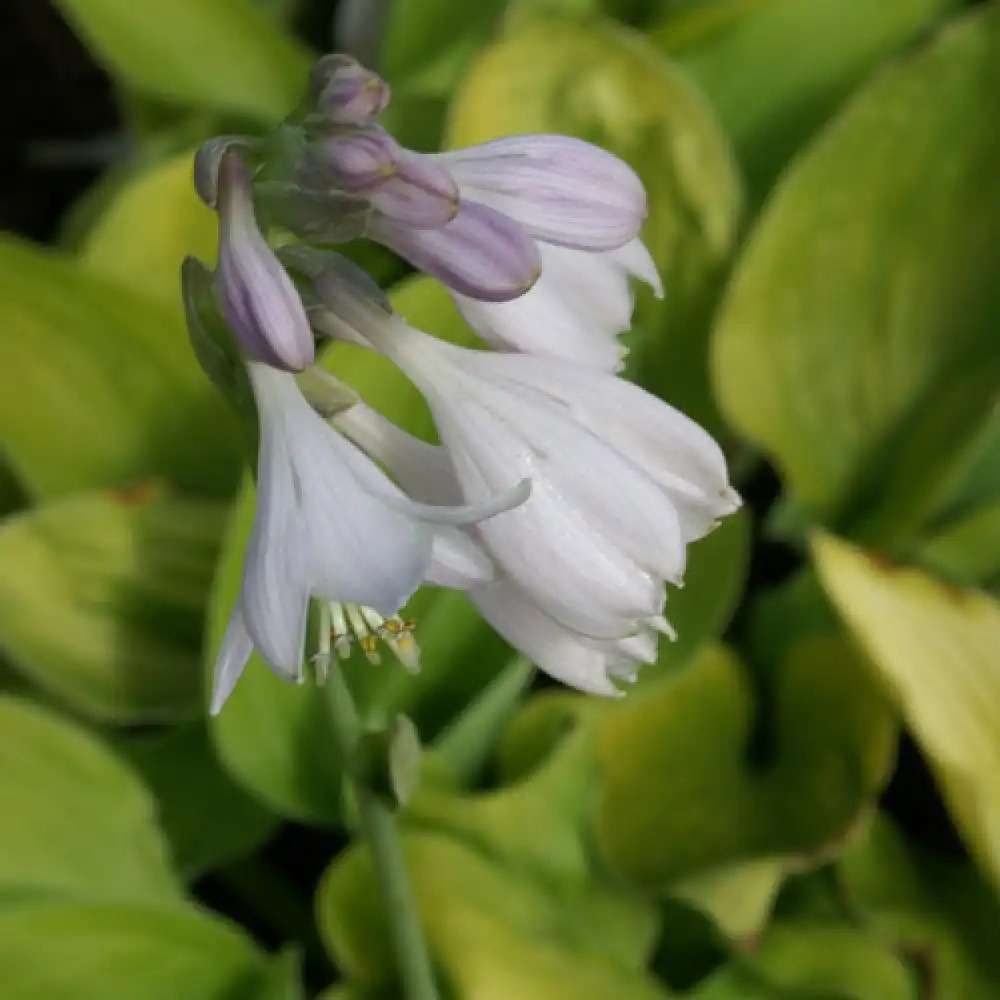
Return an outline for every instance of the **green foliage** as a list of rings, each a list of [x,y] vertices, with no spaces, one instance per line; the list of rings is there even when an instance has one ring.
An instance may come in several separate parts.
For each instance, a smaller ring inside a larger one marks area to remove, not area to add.
[[[739,429],[774,457],[795,497],[810,513],[885,547],[909,538],[946,495],[961,458],[985,422],[986,409],[1000,387],[1000,357],[995,346],[1000,307],[996,270],[1000,254],[1000,199],[995,181],[1000,145],[993,120],[1000,87],[1000,10],[991,5],[945,32],[934,42],[878,77],[781,179],[757,226],[725,299],[716,340],[715,368],[722,405]]]
[[[179,905],[181,899],[157,825],[153,800],[136,775],[83,730],[47,710],[8,696],[0,696],[0,800],[6,818],[0,829],[0,901],[11,895],[44,899],[55,896],[110,904],[131,903]]]
[[[943,583],[919,571],[896,568],[832,538],[819,537],[815,544],[818,566],[827,591],[896,694],[905,718],[932,763],[954,816],[976,857],[995,881],[1000,881],[1000,845],[997,822],[1000,811],[1000,642],[1000,602],[984,594]]]
[[[149,483],[131,489],[85,493],[34,507],[0,523],[0,646],[12,665],[75,710],[99,720],[121,723],[155,722],[194,715],[200,708],[199,649],[204,605],[210,589],[225,510],[219,502],[178,498]]]
[[[330,23],[326,0],[58,0],[56,5],[113,79],[130,147],[62,221],[63,252],[0,237],[0,994],[8,1000],[397,1000],[402,994],[392,947],[399,902],[387,906],[347,772],[392,804],[436,974],[447,1000],[668,1000],[991,1000],[1000,994],[1000,672],[1000,282],[1000,1],[927,0],[397,0],[387,9],[380,65],[395,95],[383,122],[404,144],[426,152],[534,131],[574,134],[608,148],[632,164],[649,192],[645,240],[665,281],[664,301],[639,288],[627,375],[702,422],[724,443],[746,508],[690,549],[685,589],[669,588],[666,614],[679,633],[619,701],[554,690],[484,624],[462,593],[422,589],[403,612],[417,623],[422,673],[355,657],[340,664],[357,702],[362,732],[348,770],[339,757],[327,707],[313,685],[282,682],[254,655],[221,716],[205,719],[209,670],[237,592],[256,499],[249,475],[230,506],[245,442],[253,453],[256,415],[229,335],[215,316],[211,270],[186,265],[196,329],[189,340],[178,283],[185,258],[216,264],[217,218],[192,192],[191,151],[209,133],[260,130],[296,110],[313,57],[289,27]],[[364,241],[345,250],[383,284],[405,320],[456,344],[482,347],[438,282],[412,275],[385,249]],[[436,431],[417,388],[377,354],[340,342],[324,348],[320,363],[391,419],[432,443]],[[895,747],[901,725],[917,745],[930,777]],[[957,837],[947,858],[926,847],[950,819]],[[893,823],[875,811],[891,779]],[[277,946],[265,956],[237,924]],[[937,784],[941,810],[921,781]]]
[[[187,488],[225,493],[231,489],[236,463],[232,421],[218,397],[212,394],[190,353],[180,314],[116,284],[89,274],[74,261],[6,237],[0,243],[0,368],[11,374],[0,397],[0,431],[4,450],[21,481],[36,495],[53,496],[74,490],[129,483],[145,475],[163,475]]]
[[[959,5],[953,0],[894,0],[884,3],[848,3],[838,0],[718,0],[684,5],[666,15],[649,30],[654,45],[677,60],[708,97],[737,150],[754,202],[761,201],[786,162],[846,98],[882,61],[916,36],[943,13]]]
[[[163,101],[205,109],[235,112],[271,123],[283,117],[300,99],[311,63],[307,51],[246,0],[145,0],[138,4],[128,0],[58,0],[58,7],[120,81],[147,96]]]

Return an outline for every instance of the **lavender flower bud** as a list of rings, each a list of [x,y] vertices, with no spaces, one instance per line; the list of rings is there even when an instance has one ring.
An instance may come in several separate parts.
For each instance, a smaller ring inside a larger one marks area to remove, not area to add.
[[[250,149],[254,142],[251,138],[235,135],[213,137],[203,142],[195,155],[193,172],[195,189],[203,202],[212,210],[216,207],[218,196],[218,178],[221,160],[228,150],[236,148]]]
[[[364,128],[322,137],[309,144],[297,169],[297,180],[303,187],[320,190],[332,187],[356,194],[370,193],[394,175],[404,152],[396,141],[383,129],[377,126],[369,126]]]
[[[438,229],[418,230],[376,213],[369,226],[368,236],[392,249],[418,269],[436,278],[457,292],[483,301],[506,301],[520,296],[534,284],[542,270],[536,243],[517,224],[498,212],[474,202],[462,201],[458,213],[450,223]]]
[[[429,157],[403,149],[394,175],[372,193],[370,199],[373,209],[397,223],[419,229],[438,229],[454,219],[459,210],[459,191],[449,172],[433,162]]]
[[[249,170],[237,154],[228,151],[220,159],[217,184],[220,225],[219,257],[216,280],[222,309],[240,347],[248,358],[285,370],[303,370],[314,361],[314,343],[308,320],[297,290],[259,230],[254,213],[252,183]]]
[[[367,123],[384,109],[389,102],[391,95],[389,85],[373,72],[367,69],[351,57],[343,54],[329,54],[319,60],[312,74],[312,87],[319,113],[328,123],[340,125],[358,125]]]

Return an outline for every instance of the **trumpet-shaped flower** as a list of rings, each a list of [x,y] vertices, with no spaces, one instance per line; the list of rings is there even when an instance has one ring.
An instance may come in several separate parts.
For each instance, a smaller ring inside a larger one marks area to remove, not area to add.
[[[611,666],[640,661],[648,651],[651,632],[670,630],[662,616],[665,582],[682,582],[687,544],[702,536],[741,502],[729,485],[723,454],[707,432],[671,407],[627,382],[591,369],[528,355],[468,351],[436,340],[397,321],[368,324],[363,332],[369,342],[397,363],[425,394],[446,452],[402,463],[403,447],[382,427],[379,438],[365,440],[354,427],[346,429],[362,446],[385,462],[415,496],[433,496],[434,484],[446,481],[448,468],[463,497],[474,502],[530,477],[533,494],[523,505],[477,526],[473,531],[500,570],[496,587],[473,590],[473,597],[496,627],[528,654],[554,665],[551,642]],[[525,605],[535,610],[531,616],[522,614]]]
[[[253,648],[282,678],[300,679],[303,666],[306,620],[310,598],[369,608],[384,618],[393,616],[423,580],[467,584],[488,579],[493,571],[469,537],[449,525],[470,523],[524,500],[525,484],[485,504],[456,508],[433,507],[411,501],[383,472],[312,410],[291,375],[254,362],[248,368],[258,408],[260,431],[255,519],[246,552],[241,589],[218,654],[211,710],[217,712],[234,687]]]

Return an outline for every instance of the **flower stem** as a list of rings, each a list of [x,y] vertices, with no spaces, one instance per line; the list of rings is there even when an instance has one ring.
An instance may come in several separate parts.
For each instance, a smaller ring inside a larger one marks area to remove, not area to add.
[[[403,984],[405,1000],[440,1000],[417,909],[392,811],[376,794],[351,775],[363,834],[373,855],[398,971]],[[329,714],[338,748],[343,760],[349,763],[354,756],[361,733],[361,724],[353,698],[341,671],[334,666],[324,684]]]

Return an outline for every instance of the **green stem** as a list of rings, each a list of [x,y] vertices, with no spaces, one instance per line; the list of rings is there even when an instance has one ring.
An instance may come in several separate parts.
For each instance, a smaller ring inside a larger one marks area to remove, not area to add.
[[[417,909],[392,811],[378,796],[351,775],[351,779],[357,801],[362,830],[373,856],[384,904],[397,966],[407,1000],[440,1000]],[[337,745],[348,772],[361,734],[361,724],[353,698],[341,671],[334,666],[325,682],[327,703]]]

